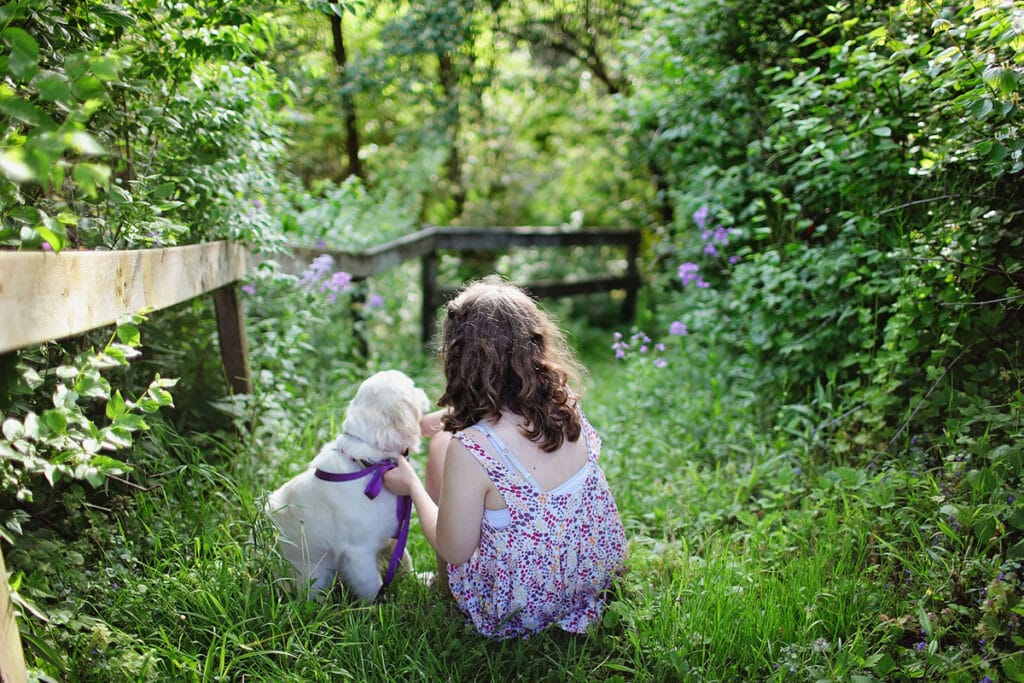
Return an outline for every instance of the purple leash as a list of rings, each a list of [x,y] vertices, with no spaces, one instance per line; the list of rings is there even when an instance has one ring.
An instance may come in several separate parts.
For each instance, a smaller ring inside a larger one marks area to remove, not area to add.
[[[345,482],[357,480],[369,476],[370,480],[364,488],[364,494],[371,500],[376,498],[382,491],[384,473],[398,466],[394,460],[389,459],[376,462],[362,470],[348,474],[327,472],[319,469],[315,469],[315,477],[328,482]],[[411,496],[397,496],[396,509],[396,514],[398,522],[398,528],[392,537],[396,539],[396,544],[382,583],[381,591],[392,581],[405,550],[411,518]]]

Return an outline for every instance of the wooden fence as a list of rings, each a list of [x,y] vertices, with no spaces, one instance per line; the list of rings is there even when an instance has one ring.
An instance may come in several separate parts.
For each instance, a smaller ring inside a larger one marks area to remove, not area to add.
[[[122,315],[165,308],[212,292],[220,346],[227,380],[233,393],[252,393],[243,314],[233,284],[242,279],[257,258],[243,245],[221,242],[160,249],[126,251],[0,252],[0,354],[85,332],[115,323]],[[633,317],[640,280],[637,268],[640,235],[638,231],[594,230],[568,232],[553,228],[465,228],[431,227],[375,248],[357,252],[294,246],[290,255],[273,257],[286,272],[301,273],[316,256],[326,253],[334,257],[334,269],[347,271],[355,279],[367,278],[412,258],[421,258],[423,298],[421,336],[424,341],[430,338],[436,310],[455,289],[437,283],[438,252],[488,251],[501,252],[520,247],[616,246],[625,249],[626,271],[620,274],[594,276],[571,282],[522,283],[535,296],[566,296],[619,289],[625,290],[623,316]],[[0,683],[26,681],[26,670],[3,561],[0,552]]]
[[[562,248],[577,246],[611,246],[623,249],[626,268],[624,273],[592,275],[575,281],[545,281],[519,284],[538,297],[558,297],[621,290],[625,291],[622,312],[624,318],[632,319],[635,313],[636,298],[640,285],[638,262],[641,237],[639,231],[608,229],[590,229],[583,231],[567,231],[552,227],[518,227],[490,228],[429,226],[419,231],[381,246],[359,252],[321,249],[296,245],[292,247],[291,256],[280,262],[287,272],[301,272],[313,258],[325,253],[333,256],[335,269],[347,272],[355,279],[368,277],[413,258],[421,258],[422,309],[421,314],[421,339],[425,342],[431,338],[437,308],[455,291],[455,287],[440,285],[437,279],[438,253],[443,252],[505,252],[511,249],[529,247]]]

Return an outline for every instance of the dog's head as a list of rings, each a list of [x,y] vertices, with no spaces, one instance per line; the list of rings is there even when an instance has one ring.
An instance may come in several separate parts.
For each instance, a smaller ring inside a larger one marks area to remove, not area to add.
[[[355,458],[370,461],[375,461],[395,456],[399,454],[419,451],[421,444],[420,418],[429,407],[429,402],[424,392],[416,386],[410,378],[400,371],[390,370],[376,373],[362,383],[350,403],[342,427],[346,440],[346,451]]]

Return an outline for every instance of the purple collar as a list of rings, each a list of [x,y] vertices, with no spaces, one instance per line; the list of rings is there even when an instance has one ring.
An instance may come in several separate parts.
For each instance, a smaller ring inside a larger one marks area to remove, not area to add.
[[[330,482],[344,482],[353,481],[367,477],[371,477],[364,489],[364,494],[371,500],[376,498],[381,492],[383,488],[383,477],[386,472],[398,466],[394,460],[380,460],[363,469],[352,473],[338,473],[328,472],[317,468],[314,474],[319,479]],[[411,518],[411,496],[398,496],[396,503],[396,515],[398,522],[398,528],[393,536],[396,540],[395,548],[382,583],[381,591],[392,581],[405,550]]]

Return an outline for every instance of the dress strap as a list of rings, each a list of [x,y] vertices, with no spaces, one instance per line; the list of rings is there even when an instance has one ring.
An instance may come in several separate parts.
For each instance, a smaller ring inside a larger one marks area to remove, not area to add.
[[[484,469],[488,477],[498,490],[501,495],[508,501],[507,492],[514,486],[509,477],[515,477],[515,472],[511,471],[502,459],[493,457],[480,443],[464,431],[458,431],[453,434],[478,462]]]
[[[533,476],[529,471],[520,461],[504,441],[496,432],[493,428],[482,422],[480,422],[473,426],[484,434],[494,447],[506,468],[516,471],[523,479],[535,487],[538,486]]]

